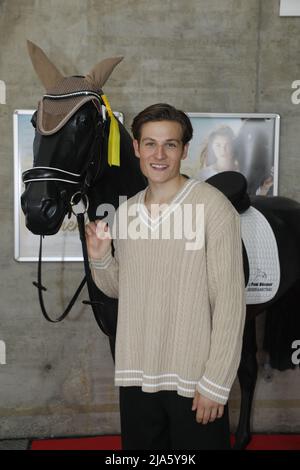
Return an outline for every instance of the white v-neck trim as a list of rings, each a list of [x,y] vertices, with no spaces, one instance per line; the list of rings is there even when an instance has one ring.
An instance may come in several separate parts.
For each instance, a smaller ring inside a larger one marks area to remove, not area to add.
[[[146,191],[147,187],[140,193],[138,201],[138,210],[139,216],[142,222],[152,231],[156,230],[159,225],[176,210],[176,209],[183,200],[189,193],[194,186],[200,182],[190,177],[180,190],[171,201],[166,209],[164,209],[160,215],[154,219],[151,218],[148,211],[145,206],[144,201]]]

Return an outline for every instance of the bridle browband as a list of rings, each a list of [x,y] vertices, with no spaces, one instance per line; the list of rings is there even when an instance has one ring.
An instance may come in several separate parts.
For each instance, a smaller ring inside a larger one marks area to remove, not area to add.
[[[72,92],[64,94],[44,94],[42,98],[43,99],[47,98],[56,100],[57,99],[64,99],[73,97],[86,96],[93,96],[97,98],[102,104],[103,102],[101,94],[99,94],[91,90],[81,90],[83,91]]]

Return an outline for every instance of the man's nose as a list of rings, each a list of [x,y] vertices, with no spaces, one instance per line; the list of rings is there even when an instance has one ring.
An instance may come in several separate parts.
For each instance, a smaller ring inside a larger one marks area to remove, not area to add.
[[[159,145],[161,146],[157,146],[156,158],[160,160],[165,158],[165,150],[163,145]]]

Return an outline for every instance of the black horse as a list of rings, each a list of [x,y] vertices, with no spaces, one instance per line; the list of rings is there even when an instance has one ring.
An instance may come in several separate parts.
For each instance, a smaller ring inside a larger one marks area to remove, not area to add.
[[[108,164],[108,146],[111,118],[104,119],[100,104],[104,104],[101,88],[111,71],[105,61],[105,73],[102,64],[98,64],[86,77],[76,77],[64,79],[39,48],[30,43],[29,50],[33,64],[48,92],[45,98],[50,104],[47,109],[39,104],[39,111],[33,115],[32,123],[36,128],[34,143],[34,167],[22,175],[26,187],[21,199],[22,208],[26,218],[26,227],[34,233],[42,235],[53,234],[57,232],[66,214],[70,213],[72,196],[78,191],[89,199],[88,215],[90,220],[96,220],[99,204],[110,203],[116,208],[119,203],[119,195],[130,197],[145,187],[147,182],[140,170],[138,160],[134,153],[131,138],[122,124],[118,123],[120,134],[120,167]],[[257,374],[255,316],[267,309],[290,292],[300,278],[300,255],[299,246],[300,224],[300,204],[287,198],[277,197],[269,198],[248,196],[246,179],[240,174],[235,172],[228,172],[226,176],[219,174],[207,181],[224,192],[242,216],[246,213],[250,206],[264,215],[274,232],[278,249],[280,266],[280,282],[275,295],[268,302],[247,306],[247,315],[244,334],[242,356],[238,374],[241,390],[241,408],[235,448],[245,448],[250,440],[250,415]],[[116,323],[117,313],[117,301],[106,296],[94,286],[93,293],[94,298],[98,299],[102,309],[95,317],[100,327],[108,310],[110,315]],[[247,253],[244,248],[245,279],[247,284],[250,274],[250,265]],[[81,103],[71,102],[71,107],[60,105],[65,100],[81,99],[84,95],[88,102]],[[115,334],[109,336],[113,358]],[[53,128],[53,132],[46,129],[47,118]],[[86,83],[86,79],[92,76],[94,80]],[[105,79],[95,82],[99,76]],[[78,84],[80,90],[73,88]]]
[[[25,190],[21,197],[21,204],[25,217],[27,228],[33,233],[39,235],[52,235],[58,232],[66,215],[72,212],[72,201],[76,202],[76,195],[81,195],[86,201],[88,197],[88,216],[91,221],[106,216],[97,214],[98,206],[111,205],[117,208],[119,204],[119,196],[131,197],[146,186],[147,180],[140,171],[139,160],[135,156],[131,137],[122,124],[118,122],[120,137],[120,156],[121,166],[108,164],[108,152],[110,133],[110,116],[102,109],[108,106],[101,88],[121,58],[107,59],[98,64],[84,77],[63,77],[39,47],[28,41],[28,50],[35,69],[47,91],[46,100],[39,103],[38,111],[34,113],[31,122],[36,129],[33,147],[34,160],[33,169],[24,172]],[[109,337],[111,351],[114,359],[116,322],[117,316],[117,300],[108,297],[96,287],[95,283],[89,283],[88,287],[96,320],[99,326]],[[50,319],[44,310],[41,289],[45,289],[40,285],[39,293],[40,301],[44,315]],[[67,311],[59,318],[66,317]],[[60,86],[57,91],[56,87],[58,82]]]

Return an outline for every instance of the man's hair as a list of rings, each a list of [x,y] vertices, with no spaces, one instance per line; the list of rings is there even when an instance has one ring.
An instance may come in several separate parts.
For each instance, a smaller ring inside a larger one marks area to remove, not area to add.
[[[149,122],[162,121],[170,121],[177,122],[181,125],[182,131],[182,139],[183,145],[189,142],[192,138],[193,134],[193,130],[190,119],[183,111],[179,110],[172,106],[168,104],[162,103],[158,103],[148,107],[139,113],[134,119],[131,127],[134,139],[140,142],[141,134],[141,129],[143,125]]]

